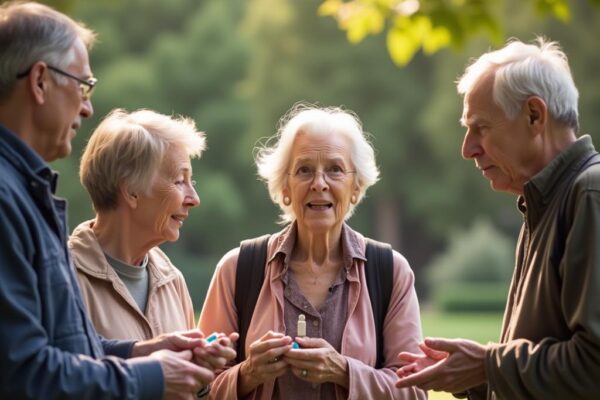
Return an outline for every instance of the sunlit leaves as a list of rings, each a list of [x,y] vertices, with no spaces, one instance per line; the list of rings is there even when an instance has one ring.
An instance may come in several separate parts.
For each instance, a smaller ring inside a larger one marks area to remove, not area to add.
[[[451,38],[450,32],[443,26],[434,27],[430,18],[422,15],[411,17],[400,16],[395,18],[393,27],[388,30],[387,41],[387,45],[388,51],[393,61],[398,65],[407,65],[421,46],[426,54],[431,54],[444,47],[449,45]]]
[[[402,66],[408,64],[421,48],[425,54],[432,54],[441,49],[450,46],[461,48],[469,38],[484,34],[494,44],[500,44],[504,38],[500,16],[492,11],[494,6],[502,5],[505,0],[484,1],[480,0],[324,0],[318,10],[318,15],[336,18],[340,28],[346,32],[348,40],[352,43],[358,43],[369,35],[376,35],[387,29],[387,46],[390,56],[395,63]],[[529,2],[541,16],[552,16],[564,22],[571,21],[571,12],[568,0],[530,0]],[[588,0],[596,5],[600,5],[600,0]]]
[[[322,16],[335,16],[338,21],[340,28],[346,31],[348,39],[351,43],[357,43],[361,41],[369,34],[377,34],[383,31],[385,20],[385,16],[382,11],[383,9],[379,3],[390,3],[375,1],[345,2],[338,0],[326,0],[320,7],[318,13]]]
[[[571,17],[571,13],[569,5],[567,0],[535,0],[535,5],[536,9],[540,15],[547,15],[549,14],[554,16],[558,19],[564,22],[570,21]]]

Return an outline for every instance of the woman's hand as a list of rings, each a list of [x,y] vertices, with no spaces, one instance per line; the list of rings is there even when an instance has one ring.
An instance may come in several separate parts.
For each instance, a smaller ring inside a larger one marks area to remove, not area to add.
[[[247,359],[241,363],[238,381],[238,397],[242,397],[248,394],[258,386],[266,381],[275,379],[285,373],[288,368],[288,364],[282,356],[291,350],[292,342],[291,337],[273,331],[269,331],[262,337],[250,345]]]
[[[291,367],[292,372],[300,379],[313,383],[319,383],[332,382],[345,388],[349,388],[348,367],[348,363],[345,357],[340,354],[326,341],[320,338],[297,337],[296,342],[300,345],[301,349],[293,349],[285,354],[284,359]]]
[[[207,343],[204,340],[201,345],[193,349],[194,361],[197,365],[209,368],[215,372],[219,372],[229,361],[235,359],[236,355],[236,351],[234,349],[234,344],[239,337],[238,333],[233,332],[228,336],[222,333],[219,333],[216,340],[212,343]]]

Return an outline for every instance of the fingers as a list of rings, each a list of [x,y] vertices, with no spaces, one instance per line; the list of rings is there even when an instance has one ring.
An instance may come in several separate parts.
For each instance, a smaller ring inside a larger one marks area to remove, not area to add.
[[[426,368],[421,371],[417,372],[413,372],[409,367],[407,370],[408,374],[399,378],[395,385],[396,387],[401,388],[413,386],[417,386],[421,388],[428,382],[429,382],[434,374],[435,373],[431,371],[435,368]]]
[[[300,379],[307,381],[312,381],[316,379],[317,377],[313,371],[312,371],[308,368],[296,367],[292,367],[291,370],[294,375]]]
[[[398,358],[402,361],[407,363],[411,363],[416,361],[417,360],[422,356],[417,354],[406,352],[402,352],[398,354]]]
[[[179,352],[169,351],[171,350],[165,350],[168,351],[171,355],[173,357],[178,358],[189,361],[192,359],[192,351],[188,350],[183,351]]]
[[[311,348],[307,347],[303,347],[299,349],[292,349],[284,355],[285,357],[291,364],[292,360],[305,361],[323,361],[331,351],[336,352],[335,349],[328,347],[313,347]]]
[[[211,345],[203,348],[199,346],[193,350],[194,354],[194,361],[199,365],[209,367],[214,370],[222,368],[226,365],[228,361],[233,360],[236,356],[235,350],[228,346],[224,346],[216,342]]]
[[[178,394],[188,395],[196,393],[201,387],[205,386],[213,380],[214,376],[213,372],[209,369],[198,366],[190,362],[192,356],[192,352],[188,350],[180,352],[175,352],[168,350],[161,350],[149,356],[158,360],[162,368],[165,385],[165,393],[167,398],[174,398]]]
[[[409,364],[402,367],[401,367],[396,371],[396,375],[400,378],[402,378],[410,375],[419,371],[416,365],[417,364]]]
[[[325,340],[321,338],[301,337],[296,337],[295,340],[300,346],[300,347],[305,349],[308,348],[315,348],[330,347],[330,344]]]
[[[202,346],[204,341],[202,333],[199,331],[195,332],[190,331],[182,332],[165,335],[164,340],[165,345],[162,348],[168,349],[176,351],[183,350],[190,350],[198,346]]]
[[[286,372],[288,368],[288,363],[281,357],[290,350],[292,341],[291,337],[275,332],[269,331],[260,339],[252,343],[249,348],[249,356],[243,364],[244,367],[240,369],[240,374],[247,375],[252,381],[252,387],[267,380],[276,378]]]
[[[282,333],[269,330],[269,331],[264,334],[259,340],[260,341],[265,341],[271,339],[282,338],[286,336]]]
[[[285,336],[282,334],[270,331],[266,334],[260,339],[252,343],[249,348],[251,354],[257,355],[268,352],[271,350],[284,347],[291,347],[292,340],[290,336]],[[271,358],[281,354],[279,353],[277,354],[273,354]]]
[[[459,344],[461,340],[457,339],[430,338],[426,338],[423,343],[424,344],[424,348],[428,348],[435,351],[439,351],[449,353],[456,352],[459,348]]]
[[[435,360],[441,360],[447,357],[448,357],[449,353],[445,351],[438,350],[428,347],[426,344],[422,343],[418,345],[420,346],[419,347],[427,357],[429,357]]]
[[[181,336],[193,339],[202,338],[206,337],[205,336],[201,330],[196,328],[197,329],[192,329],[185,331],[174,332],[174,334],[178,334]]]

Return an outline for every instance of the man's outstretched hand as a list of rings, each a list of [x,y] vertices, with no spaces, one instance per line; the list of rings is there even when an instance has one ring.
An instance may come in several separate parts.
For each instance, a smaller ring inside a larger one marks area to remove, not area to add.
[[[419,346],[425,355],[418,355],[410,353],[400,353],[399,358],[408,363],[397,370],[398,380],[395,385],[400,388],[405,387],[416,386],[424,390],[444,391],[454,393],[461,392],[480,385],[486,382],[486,377],[484,361],[486,347],[474,341],[463,339],[428,338]]]

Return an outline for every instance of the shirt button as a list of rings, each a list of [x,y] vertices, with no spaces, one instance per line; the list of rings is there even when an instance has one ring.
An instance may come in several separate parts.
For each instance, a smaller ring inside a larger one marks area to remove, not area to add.
[[[319,325],[319,321],[317,320],[313,320],[312,325],[313,323],[313,326],[317,327]]]
[[[304,309],[307,309],[308,308],[308,304],[306,303],[304,303],[303,306]]]
[[[316,383],[313,383],[312,386],[313,389],[316,389],[320,386]]]
[[[31,187],[36,188],[38,188],[39,184],[37,183],[39,182],[33,181],[30,182]]]

